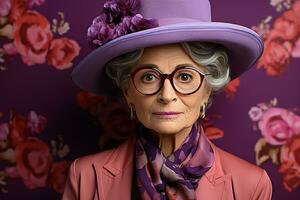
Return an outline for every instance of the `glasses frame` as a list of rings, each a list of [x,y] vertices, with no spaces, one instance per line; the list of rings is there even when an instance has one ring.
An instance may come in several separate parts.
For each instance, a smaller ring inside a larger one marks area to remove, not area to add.
[[[174,90],[175,91],[180,94],[185,95],[189,95],[193,94],[199,90],[203,82],[205,76],[210,75],[212,74],[202,72],[200,69],[190,66],[184,66],[176,68],[171,74],[165,74],[158,69],[159,68],[148,66],[144,66],[146,67],[141,67],[135,70],[130,74],[129,73],[128,77],[131,78],[133,84],[136,90],[140,93],[144,95],[153,95],[158,93],[162,88],[166,79],[168,79],[170,82]],[[182,69],[191,69],[195,71],[200,75],[201,79],[201,81],[198,87],[195,91],[188,93],[183,93],[178,91],[175,87],[173,82],[173,78],[176,72]],[[156,92],[155,92],[148,94],[143,93],[137,89],[137,87],[135,84],[134,78],[138,71],[139,71],[145,69],[150,69],[154,70],[159,73],[162,80],[160,83],[160,85]]]

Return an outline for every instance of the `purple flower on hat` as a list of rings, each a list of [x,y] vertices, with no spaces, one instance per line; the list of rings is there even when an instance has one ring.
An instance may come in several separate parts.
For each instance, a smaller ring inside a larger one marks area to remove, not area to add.
[[[114,39],[114,30],[115,28],[113,24],[108,24],[105,22],[106,18],[106,16],[104,15],[100,15],[94,19],[92,24],[88,29],[88,40],[91,46],[100,46],[109,41],[113,39]]]
[[[143,18],[143,16],[139,14],[136,15],[132,17],[129,16],[125,16],[122,20],[122,22],[117,25],[115,31],[115,37],[119,37],[126,34],[135,32],[148,29],[153,27],[157,27],[158,25],[157,20],[151,19],[147,19]]]
[[[109,0],[104,3],[104,13],[106,13],[108,17],[109,21],[109,22],[113,22],[115,20],[119,20],[124,16],[137,14],[138,11],[140,7],[140,1],[138,0]]]
[[[96,47],[101,46],[106,43],[118,37],[131,33],[139,31],[144,30],[158,26],[158,20],[150,18],[149,19],[143,18],[142,14],[138,14],[140,7],[140,0],[107,0],[104,4],[104,11],[101,15],[96,17],[93,21],[92,25],[88,29],[88,35],[87,33],[88,40],[92,47]]]
[[[158,25],[158,21],[155,19],[146,19],[140,14],[136,14],[138,15],[133,16],[131,20],[131,24],[130,29],[132,32],[135,32],[148,29],[153,27],[157,27]]]

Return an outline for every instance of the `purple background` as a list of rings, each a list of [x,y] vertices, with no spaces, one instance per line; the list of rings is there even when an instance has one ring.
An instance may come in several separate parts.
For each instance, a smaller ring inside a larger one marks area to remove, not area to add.
[[[70,145],[71,151],[67,158],[69,160],[98,151],[97,139],[99,130],[91,124],[88,114],[79,107],[75,98],[79,89],[71,82],[70,75],[71,70],[60,71],[45,65],[39,65],[30,67],[23,64],[19,56],[6,62],[7,71],[0,73],[0,89],[1,93],[0,104],[0,111],[6,113],[12,108],[16,109],[18,113],[27,114],[29,110],[34,110],[46,116],[50,120],[42,139],[49,140],[59,133],[63,133],[65,142]],[[223,116],[221,120],[216,120],[215,125],[225,131],[225,136],[221,139],[214,141],[219,147],[255,164],[255,158],[254,145],[261,136],[260,131],[253,131],[252,124],[248,114],[250,108],[260,102],[269,102],[274,96],[278,98],[280,107],[289,108],[300,107],[300,95],[299,60],[294,58],[287,70],[282,76],[276,77],[267,76],[264,70],[258,70],[254,68],[241,77],[241,85],[233,100],[226,98],[223,93],[217,96],[209,113],[218,113]],[[46,0],[46,4],[35,8],[49,19],[57,17],[57,12],[61,11],[65,13],[66,20],[71,24],[71,30],[67,33],[68,37],[77,41],[81,47],[81,54],[73,61],[76,65],[90,50],[86,41],[86,31],[92,19],[101,12],[103,1],[97,0],[84,1],[80,0],[73,1],[61,0]],[[269,15],[275,17],[279,14],[269,5],[269,1],[253,0],[211,0],[213,20],[237,23],[249,27],[256,25]],[[40,189],[30,190],[26,188],[20,179],[9,182],[9,193],[0,195],[0,199],[59,199],[60,195],[49,189]],[[268,172],[273,184],[273,200],[287,199],[292,200],[300,199],[300,186],[290,193],[283,188],[281,176],[276,166],[269,162],[262,166]],[[4,167],[1,162],[0,167]]]

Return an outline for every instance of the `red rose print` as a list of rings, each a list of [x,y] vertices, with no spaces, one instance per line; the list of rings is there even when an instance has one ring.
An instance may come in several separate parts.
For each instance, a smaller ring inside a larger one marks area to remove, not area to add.
[[[8,136],[10,144],[13,147],[17,146],[20,143],[26,139],[28,135],[27,130],[27,119],[23,116],[19,115],[15,115],[11,121],[10,120],[9,129],[9,134]]]
[[[105,101],[106,98],[105,97],[96,95],[97,94],[81,91],[77,94],[77,101],[81,108],[87,110],[91,112],[94,112],[96,110],[97,104],[101,103],[101,102]]]
[[[237,78],[235,79],[228,83],[228,84],[224,89],[224,90],[226,93],[228,97],[230,97],[234,96],[234,95],[237,91],[237,90],[240,85],[240,80],[241,79]]]
[[[1,0],[0,3],[0,17],[6,16],[8,15],[11,8],[11,0]]]
[[[48,185],[56,191],[56,192],[61,193],[63,192],[66,181],[67,180],[68,172],[70,164],[68,161],[63,161],[54,163],[53,164],[51,168],[50,173],[48,180]]]
[[[299,36],[300,30],[299,18],[298,18],[292,10],[288,10],[290,11],[286,11],[281,17],[277,18],[275,22],[274,23],[274,28],[283,40],[295,41]]]
[[[280,156],[281,164],[279,170],[280,174],[281,172],[283,176],[283,183],[286,190],[290,192],[298,186],[300,185],[300,135],[295,135],[295,136],[291,138],[287,144],[282,148]]]
[[[122,105],[118,102],[110,102],[110,103],[106,105],[101,107],[100,112],[99,114],[98,112],[98,118],[104,130],[107,135],[114,139],[120,140],[128,138],[130,135],[134,133],[135,125],[135,121],[131,120],[130,121],[129,115],[130,117],[128,110]]]
[[[9,17],[10,22],[12,22],[16,21],[19,17],[23,15],[27,9],[27,0],[11,0],[11,4],[12,4],[10,12]]]
[[[25,184],[28,188],[32,189],[40,187],[45,187],[52,161],[52,157],[50,153],[48,145],[42,141],[36,138],[29,138],[24,141],[17,146],[15,151],[16,153],[16,162],[19,173],[23,180]]]
[[[48,63],[56,68],[61,70],[69,68],[72,66],[72,61],[75,57],[79,55],[80,48],[76,41],[66,38],[58,38],[60,39],[56,39],[52,40],[47,58],[48,59]]]
[[[204,130],[206,136],[210,139],[218,139],[224,137],[224,131],[218,128],[213,126],[208,126],[210,127],[206,127]]]
[[[300,1],[298,0],[294,2],[292,8],[292,10],[296,16],[300,19]]]
[[[269,33],[267,38],[265,42],[265,49],[262,56],[259,61],[257,65],[258,68],[262,68],[262,67],[266,69],[268,75],[273,76],[279,75],[285,71],[290,62],[293,45],[290,41],[283,40],[280,36],[280,32],[279,34],[276,30],[274,30]]]
[[[24,63],[28,65],[41,64],[45,63],[46,59],[46,54],[47,56],[49,46],[53,36],[50,29],[50,25],[47,19],[42,15],[37,12],[33,11],[27,11],[22,17],[17,19],[17,20],[14,24],[14,43],[16,48],[21,55]]]

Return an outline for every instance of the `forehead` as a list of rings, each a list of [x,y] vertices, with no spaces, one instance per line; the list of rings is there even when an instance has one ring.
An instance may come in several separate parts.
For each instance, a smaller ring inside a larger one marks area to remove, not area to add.
[[[163,45],[147,48],[144,49],[144,52],[142,56],[139,60],[137,64],[138,66],[142,64],[154,64],[160,67],[162,66],[175,67],[180,64],[191,64],[195,66],[198,66],[185,52],[183,48],[182,48],[180,44],[166,44],[168,45]]]

